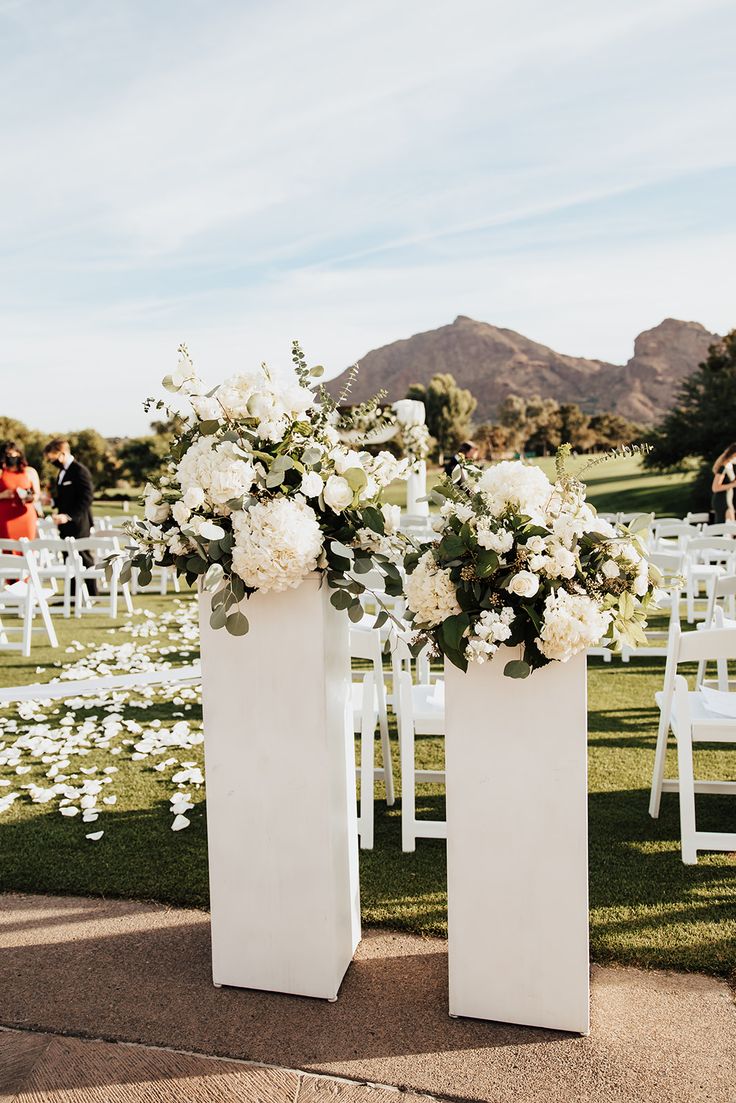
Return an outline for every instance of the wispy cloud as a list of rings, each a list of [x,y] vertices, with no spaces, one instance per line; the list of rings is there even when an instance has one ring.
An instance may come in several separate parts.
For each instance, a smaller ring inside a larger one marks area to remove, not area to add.
[[[736,102],[731,53],[736,17],[730,0],[622,0],[616,5],[528,0],[515,4],[415,0],[367,5],[298,2],[205,4],[203,0],[98,5],[91,0],[0,2],[0,121],[5,161],[0,183],[3,265],[0,271],[0,366],[8,411],[49,427],[94,421],[110,432],[142,427],[139,398],[154,388],[182,337],[199,352],[205,374],[231,370],[247,356],[270,356],[297,334],[335,371],[371,347],[467,313],[516,328],[566,351],[624,360],[636,331],[675,313],[724,329],[730,325],[729,266],[736,219],[724,198],[735,158],[728,140]],[[109,376],[122,371],[118,398],[109,403]],[[28,408],[29,379],[37,398]]]

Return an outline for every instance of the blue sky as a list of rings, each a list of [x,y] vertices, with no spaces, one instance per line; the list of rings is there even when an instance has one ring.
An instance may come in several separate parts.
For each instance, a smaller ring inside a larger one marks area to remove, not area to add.
[[[736,154],[734,144],[736,6],[729,0],[503,0],[330,2],[166,0],[101,4],[95,0],[0,0],[0,213],[0,366],[4,412],[50,431],[95,425],[107,434],[141,432],[147,425],[140,404],[172,366],[179,341],[187,340],[202,375],[214,382],[253,360],[286,363],[293,336],[333,375],[372,347],[447,323],[460,313],[512,328],[565,352],[624,362],[636,334],[669,316],[698,320],[720,333],[734,326]]]

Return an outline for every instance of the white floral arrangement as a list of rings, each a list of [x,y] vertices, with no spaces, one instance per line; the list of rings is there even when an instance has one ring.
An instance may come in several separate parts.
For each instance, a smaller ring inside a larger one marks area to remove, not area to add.
[[[375,567],[384,577],[385,593],[400,594],[401,578],[397,565],[404,551],[398,532],[399,516],[395,507],[380,504],[382,490],[397,478],[406,478],[408,465],[385,450],[375,455],[343,445],[333,425],[336,405],[323,388],[313,389],[323,369],[309,367],[296,341],[291,352],[294,368],[287,379],[273,378],[264,364],[256,371],[242,372],[207,391],[183,345],[177,370],[164,380],[164,387],[187,401],[190,411],[172,445],[171,459],[164,474],[144,488],[145,520],[128,527],[134,543],[126,551],[123,580],[137,567],[142,585],[149,583],[154,565],[169,566],[192,584],[198,580],[211,594],[211,625],[241,636],[249,627],[240,603],[255,592],[282,591],[298,586],[313,571],[323,572],[333,591],[331,603],[357,621],[362,615],[360,596],[366,588],[360,577]]]
[[[407,461],[410,471],[426,459],[431,451],[432,438],[425,423],[424,403],[409,399],[402,399],[389,406],[382,406],[375,402],[367,403],[350,411],[346,419],[346,424],[338,422],[338,430],[342,429],[341,437],[348,442],[358,434],[368,443],[379,444],[392,440]]]
[[[605,642],[615,650],[625,643],[645,643],[646,614],[661,579],[658,570],[648,562],[641,534],[649,518],[618,528],[598,517],[586,500],[584,484],[566,474],[567,445],[558,452],[557,479],[554,485],[539,468],[516,461],[502,462],[485,470],[464,464],[432,491],[440,510],[435,526],[438,541],[407,553],[406,604],[416,632],[415,646],[418,650],[428,642],[460,669],[492,659],[501,644],[520,648],[522,657],[507,662],[503,672],[518,679],[553,661],[565,662],[585,649]]]

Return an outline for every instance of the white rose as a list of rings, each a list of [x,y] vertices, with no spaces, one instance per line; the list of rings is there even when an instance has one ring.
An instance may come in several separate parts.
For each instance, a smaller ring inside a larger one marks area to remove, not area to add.
[[[219,421],[223,416],[223,412],[219,404],[215,398],[210,398],[203,396],[191,398],[191,404],[197,417],[201,421]]]
[[[354,468],[363,469],[360,453],[353,451],[347,451],[343,449],[337,449],[332,452],[331,458],[334,464],[335,470],[339,475],[343,475],[347,471]]]
[[[526,547],[529,551],[535,554],[542,554],[546,549],[546,544],[544,538],[539,535],[534,535],[527,540]]]
[[[539,580],[537,576],[530,571],[522,570],[513,576],[506,587],[510,593],[520,597],[526,598],[533,597],[537,592],[539,588]]]
[[[334,512],[339,513],[346,509],[352,504],[353,498],[353,492],[347,480],[338,475],[330,475],[324,489],[324,499],[327,506],[331,508]]]
[[[184,501],[182,500],[175,503],[172,508],[172,513],[174,518],[178,525],[184,525],[188,520],[191,514],[191,511]]]
[[[324,484],[322,477],[319,473],[313,471],[304,473],[302,478],[300,488],[302,493],[308,498],[318,497],[322,492]]]
[[[387,535],[393,535],[400,530],[401,516],[401,510],[399,506],[386,503],[381,508],[384,521],[384,530]]]
[[[144,512],[146,520],[154,524],[159,524],[168,519],[171,512],[170,506],[162,500],[162,496],[159,490],[148,483],[144,493],[144,501],[145,503]]]
[[[205,494],[202,488],[195,485],[191,485],[186,490],[182,497],[182,501],[187,508],[194,510],[201,507],[205,501]]]

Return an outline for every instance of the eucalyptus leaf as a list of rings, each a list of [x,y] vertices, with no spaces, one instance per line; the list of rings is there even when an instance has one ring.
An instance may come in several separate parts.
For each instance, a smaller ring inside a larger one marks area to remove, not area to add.
[[[352,623],[359,623],[363,618],[364,612],[363,608],[359,601],[355,601],[355,603],[348,608],[348,615]]]
[[[224,607],[221,606],[212,611],[210,618],[210,626],[214,629],[220,629],[225,626],[228,618]]]
[[[239,610],[228,615],[225,622],[225,626],[230,634],[234,636],[242,636],[248,633],[249,627],[249,623],[245,615]]]
[[[523,660],[512,660],[507,662],[504,668],[504,675],[510,678],[519,679],[523,679],[529,676],[531,672],[531,668],[527,662]]]
[[[334,608],[341,610],[348,609],[352,604],[354,600],[350,593],[344,590],[335,590],[330,597],[330,602]]]

